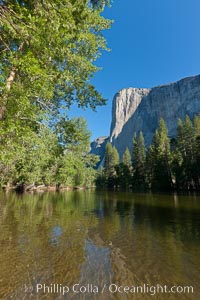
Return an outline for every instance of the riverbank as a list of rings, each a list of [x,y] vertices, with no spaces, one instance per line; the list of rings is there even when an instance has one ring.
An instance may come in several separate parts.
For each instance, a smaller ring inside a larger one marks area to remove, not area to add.
[[[25,184],[19,184],[14,186],[12,185],[6,185],[2,186],[2,189],[7,192],[12,191],[14,191],[18,193],[31,192],[36,192],[55,191],[64,191],[81,190],[85,190],[89,188],[94,188],[94,186],[90,187],[84,186],[72,186],[54,185],[35,185],[34,183],[29,185]]]

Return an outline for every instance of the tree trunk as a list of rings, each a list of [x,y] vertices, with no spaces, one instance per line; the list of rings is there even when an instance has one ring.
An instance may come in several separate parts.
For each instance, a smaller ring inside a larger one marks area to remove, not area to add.
[[[7,77],[6,86],[6,92],[2,99],[2,103],[0,107],[0,119],[1,121],[4,117],[4,113],[6,109],[6,102],[11,88],[12,84],[14,81],[16,74],[16,67],[12,67],[8,78]],[[22,50],[22,49],[24,42],[23,42],[19,45],[18,52]]]

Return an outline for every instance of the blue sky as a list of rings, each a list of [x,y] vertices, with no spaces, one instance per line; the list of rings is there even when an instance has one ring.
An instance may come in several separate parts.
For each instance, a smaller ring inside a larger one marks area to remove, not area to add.
[[[122,88],[133,87],[151,87],[175,81],[185,77],[200,74],[200,0],[114,0],[112,6],[104,12],[104,16],[114,20],[112,28],[104,33],[111,52],[104,52],[96,64],[103,69],[94,75],[92,82],[95,86],[102,94],[104,98],[108,99],[107,105],[98,108],[96,113],[89,110],[84,111],[74,108],[70,111],[70,116],[82,116],[86,118],[88,123],[88,127],[92,133],[92,140],[100,136],[109,135],[111,119],[112,101],[114,94]]]

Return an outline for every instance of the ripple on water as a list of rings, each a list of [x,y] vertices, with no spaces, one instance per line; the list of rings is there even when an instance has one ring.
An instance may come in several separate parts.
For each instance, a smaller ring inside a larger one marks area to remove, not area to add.
[[[197,196],[194,203],[176,198],[176,207],[171,196],[138,195],[123,193],[99,193],[89,192],[74,192],[59,194],[25,195],[20,198],[13,196],[0,199],[0,223],[1,227],[0,238],[0,298],[5,300],[14,299],[103,299],[153,299],[147,294],[128,294],[111,294],[107,292],[103,294],[70,294],[65,297],[57,294],[36,294],[36,283],[44,283],[48,285],[52,283],[67,284],[71,287],[74,283],[87,284],[94,284],[101,286],[112,283],[125,286],[140,285],[166,284],[170,286],[175,284],[184,285],[193,285],[196,290],[196,295],[156,295],[152,298],[160,300],[167,299],[177,300],[198,299],[200,276],[200,259],[199,255],[200,237],[199,215],[200,209],[200,200]],[[33,290],[24,291],[24,285],[32,286]]]

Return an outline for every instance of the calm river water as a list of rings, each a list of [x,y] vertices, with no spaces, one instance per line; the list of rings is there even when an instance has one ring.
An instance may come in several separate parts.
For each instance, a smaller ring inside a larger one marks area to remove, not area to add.
[[[187,196],[104,192],[86,191],[74,191],[70,192],[17,195],[13,194],[0,194],[0,299],[46,299],[50,300],[59,299],[161,299],[200,299],[200,196]]]

